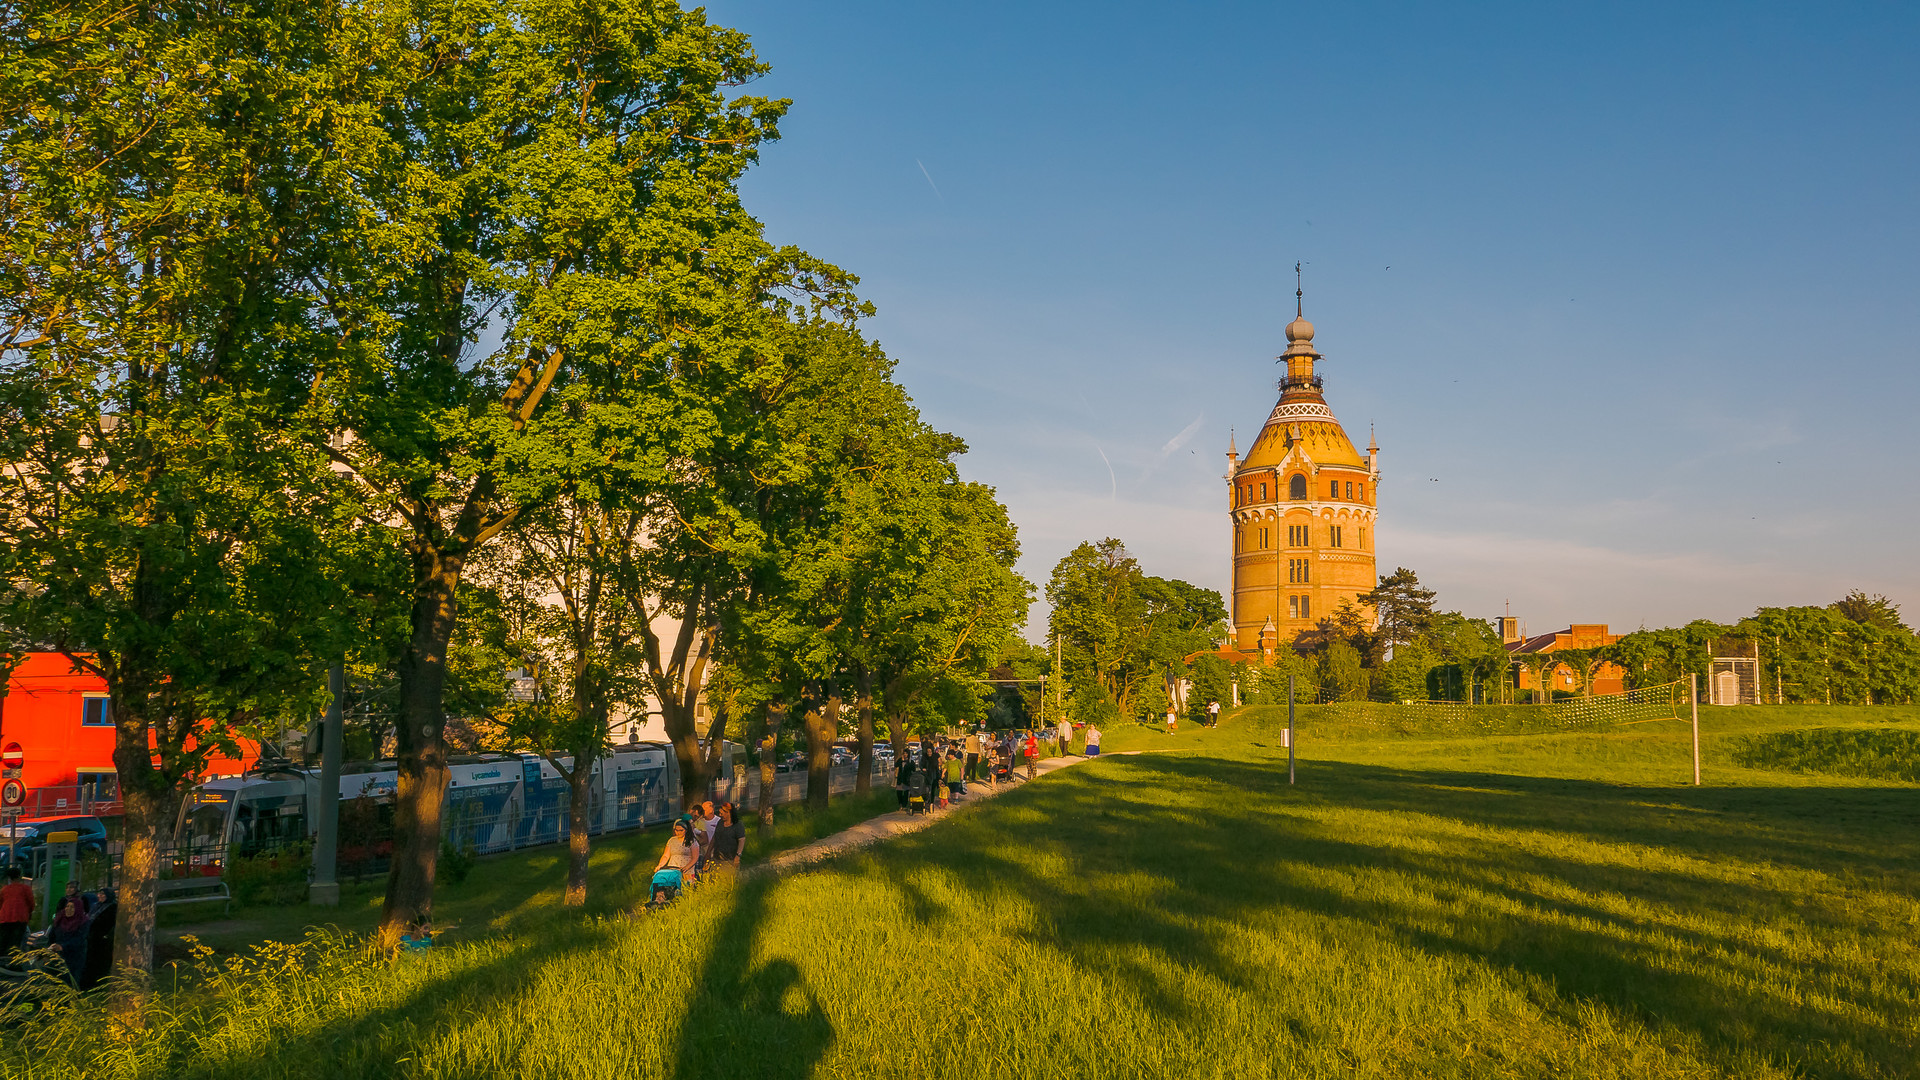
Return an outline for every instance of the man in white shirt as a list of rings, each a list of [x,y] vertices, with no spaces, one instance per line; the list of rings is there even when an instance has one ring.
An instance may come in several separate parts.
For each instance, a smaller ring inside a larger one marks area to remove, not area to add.
[[[1057,729],[1061,755],[1067,755],[1071,753],[1070,749],[1073,736],[1072,723],[1063,719],[1058,725]]]
[[[1208,703],[1207,711],[1208,717],[1208,727],[1216,727],[1220,711],[1220,705],[1217,700],[1213,700]]]

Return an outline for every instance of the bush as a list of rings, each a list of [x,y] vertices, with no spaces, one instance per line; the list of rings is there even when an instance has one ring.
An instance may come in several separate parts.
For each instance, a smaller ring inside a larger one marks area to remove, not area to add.
[[[462,884],[468,877],[477,861],[477,851],[470,842],[457,845],[443,838],[441,845],[438,868],[438,872],[453,884]]]
[[[229,858],[225,875],[234,900],[242,905],[291,905],[307,901],[311,854],[309,845],[302,843],[275,851]]]

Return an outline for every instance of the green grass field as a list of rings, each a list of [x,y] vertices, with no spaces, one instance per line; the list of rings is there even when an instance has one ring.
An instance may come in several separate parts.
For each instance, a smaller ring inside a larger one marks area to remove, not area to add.
[[[1687,726],[1673,721],[1563,734],[1422,740],[1338,727],[1302,710],[1298,785],[1287,785],[1281,709],[1243,709],[1213,731],[1115,730],[1104,749],[1168,751],[1108,758],[1062,771],[918,833],[787,877],[712,884],[671,910],[631,920],[607,914],[638,892],[610,853],[598,913],[569,914],[502,882],[452,946],[386,963],[365,958],[351,936],[203,962],[163,996],[150,1038],[124,1049],[100,1041],[92,1007],[13,1028],[0,1055],[9,1074],[38,1076],[805,1077],[1910,1077],[1920,1073],[1920,786],[1892,777],[1920,710],[1783,708],[1704,711],[1702,788],[1691,787]],[[557,890],[527,858],[525,885]]]

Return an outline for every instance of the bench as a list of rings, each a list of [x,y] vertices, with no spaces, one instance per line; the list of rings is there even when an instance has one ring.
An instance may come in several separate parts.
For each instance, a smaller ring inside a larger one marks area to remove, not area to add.
[[[218,878],[207,877],[162,880],[156,883],[156,907],[212,901],[220,901],[223,905],[223,913],[230,914],[231,895],[225,880]]]

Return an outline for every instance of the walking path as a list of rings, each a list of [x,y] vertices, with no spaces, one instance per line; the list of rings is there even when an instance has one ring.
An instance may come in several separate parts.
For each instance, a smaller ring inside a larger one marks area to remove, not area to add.
[[[785,852],[766,863],[747,869],[742,876],[786,873],[832,857],[925,828],[951,815],[1029,781],[995,785],[983,782],[969,782],[967,795],[962,802],[946,809],[933,809],[917,815],[901,810],[884,814],[827,837]],[[1035,778],[1093,759],[1076,755],[1041,760],[1036,763]],[[1130,756],[1145,753],[1179,752],[1175,750],[1133,750],[1100,755],[1104,757]]]
[[[744,871],[743,876],[786,873],[831,857],[925,828],[949,816],[1029,781],[1021,781],[996,785],[978,781],[968,783],[968,793],[961,802],[946,809],[934,809],[913,815],[903,810],[889,812],[827,837],[785,852],[763,864]],[[1039,760],[1035,768],[1036,778],[1091,759],[1075,755]]]

